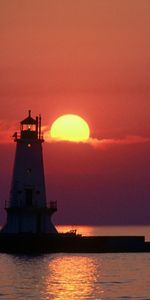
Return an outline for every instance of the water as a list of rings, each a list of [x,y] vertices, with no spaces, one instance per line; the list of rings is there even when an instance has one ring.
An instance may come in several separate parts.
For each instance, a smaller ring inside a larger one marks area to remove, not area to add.
[[[17,299],[39,299],[43,300],[50,299],[65,300],[84,299],[95,300],[106,299],[111,300],[120,299],[150,299],[150,279],[149,281],[150,254],[145,254],[76,254],[65,254],[43,255],[38,257],[20,256],[1,254],[0,257],[1,272],[0,281],[0,299],[14,300]]]
[[[127,299],[150,300],[150,253],[145,253],[105,254],[49,254],[37,256],[14,255],[0,254],[0,299],[11,300],[24,300],[28,299],[45,300],[49,299],[58,300],[83,300],[87,299],[92,300],[122,300]],[[98,228],[92,229],[91,227],[92,232]]]

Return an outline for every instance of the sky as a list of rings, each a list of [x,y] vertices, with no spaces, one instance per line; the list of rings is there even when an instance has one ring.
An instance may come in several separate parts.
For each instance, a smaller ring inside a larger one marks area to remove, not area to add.
[[[47,199],[56,199],[58,203],[58,211],[55,215],[54,219],[56,223],[69,224],[119,224],[123,225],[132,224],[150,224],[150,156],[150,80],[150,0],[144,0],[62,0],[0,0],[0,123],[0,191],[1,223],[5,223],[4,201],[8,198],[15,150],[15,144],[10,136],[19,128],[19,122],[26,117],[27,111],[31,108],[33,116],[41,113],[43,128],[49,130],[53,122],[60,116],[64,114],[78,114],[86,120],[91,130],[91,142],[82,144],[66,143],[51,143],[47,140],[43,145],[47,194]]]

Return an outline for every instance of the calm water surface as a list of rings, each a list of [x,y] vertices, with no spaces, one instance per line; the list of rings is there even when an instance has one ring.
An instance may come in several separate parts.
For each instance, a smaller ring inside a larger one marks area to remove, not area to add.
[[[146,300],[150,299],[150,254],[90,254],[74,255],[65,254],[45,255],[37,257],[22,256],[1,254],[0,259],[1,272],[0,281],[0,299],[14,300],[19,299],[39,299],[43,300],[48,299],[66,300],[83,299],[98,299],[96,300],[105,299],[111,300],[120,299],[141,299]]]
[[[31,299],[44,300],[48,299],[63,300],[82,300],[86,299],[93,300],[119,300],[127,299],[150,300],[150,253],[114,254],[61,254],[50,254],[38,256],[31,256],[0,254],[0,299],[11,300],[20,300]]]

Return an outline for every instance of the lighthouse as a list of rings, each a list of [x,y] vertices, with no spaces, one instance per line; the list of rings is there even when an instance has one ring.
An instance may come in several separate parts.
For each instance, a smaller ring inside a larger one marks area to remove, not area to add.
[[[16,143],[16,150],[13,173],[9,200],[6,203],[5,207],[7,214],[7,221],[5,226],[3,227],[2,232],[16,234],[22,233],[45,234],[49,233],[53,234],[57,234],[57,230],[52,223],[51,217],[57,210],[57,205],[56,201],[50,201],[49,204],[46,200],[46,195],[44,174],[44,170],[42,150],[42,145],[44,141],[41,129],[41,116],[37,116],[35,119],[31,116],[31,112],[29,109],[27,118],[20,122],[20,132],[15,132],[13,136]]]

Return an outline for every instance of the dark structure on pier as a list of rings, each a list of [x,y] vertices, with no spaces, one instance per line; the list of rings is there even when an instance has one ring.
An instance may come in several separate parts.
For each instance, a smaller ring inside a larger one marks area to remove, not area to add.
[[[34,118],[31,117],[31,111],[29,111],[27,118],[20,122],[20,132],[13,135],[16,146],[16,151],[10,196],[9,200],[6,203],[5,208],[7,212],[7,220],[6,224],[2,229],[0,233],[0,252],[15,253],[29,253],[27,254],[38,253],[67,252],[74,252],[78,253],[85,252],[95,252],[99,253],[104,252],[150,252],[150,243],[146,242],[145,241],[144,237],[128,236],[82,236],[72,232],[64,234],[58,233],[51,220],[52,214],[57,211],[57,204],[54,200],[47,203],[46,198],[44,172],[42,150],[42,144],[44,141],[41,130],[41,116]]]

